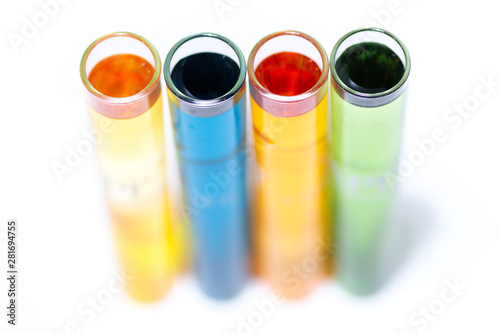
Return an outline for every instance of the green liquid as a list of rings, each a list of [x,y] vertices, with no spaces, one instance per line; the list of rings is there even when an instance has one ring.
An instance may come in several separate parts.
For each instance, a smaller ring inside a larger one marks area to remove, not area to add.
[[[396,219],[395,212],[397,201],[395,186],[387,176],[396,173],[402,133],[405,97],[405,92],[389,103],[374,107],[364,107],[350,103],[336,90],[334,81],[331,93],[332,99],[332,138],[331,145],[333,172],[331,187],[331,203],[336,242],[340,245],[337,251],[337,268],[339,281],[349,291],[356,294],[370,294],[380,288],[387,280],[395,264],[393,253],[399,249],[393,247],[391,236]],[[399,85],[406,69],[399,57],[389,47],[376,43],[368,42],[351,46],[342,53],[334,65],[341,81],[356,92],[372,94],[384,92]]]
[[[388,90],[395,86],[402,78],[405,70],[403,63],[396,53],[386,46],[378,43],[368,42],[351,46],[344,51],[337,61],[335,65],[336,70],[342,82],[352,89],[358,92],[371,94],[383,92]]]

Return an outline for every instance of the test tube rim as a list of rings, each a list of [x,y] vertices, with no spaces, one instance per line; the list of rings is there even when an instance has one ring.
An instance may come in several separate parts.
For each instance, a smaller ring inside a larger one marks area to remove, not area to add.
[[[241,50],[233,41],[226,37],[216,33],[204,32],[187,36],[178,41],[169,51],[165,59],[163,72],[165,81],[168,89],[175,97],[174,104],[183,111],[194,116],[201,117],[210,117],[218,115],[227,111],[234,107],[244,95],[244,89],[246,77],[246,60]],[[176,51],[184,44],[196,38],[213,38],[218,39],[227,44],[235,53],[238,59],[240,70],[238,79],[233,87],[225,94],[216,98],[205,100],[191,97],[181,92],[175,85],[170,74],[171,62]],[[205,109],[205,112],[199,112],[200,109]]]
[[[411,67],[411,61],[408,49],[402,41],[393,34],[386,30],[380,28],[371,27],[367,28],[362,28],[353,30],[347,33],[339,39],[333,48],[330,57],[330,70],[332,78],[332,83],[336,91],[343,99],[352,104],[364,107],[378,107],[390,103],[398,97],[404,92],[407,85]],[[345,40],[354,35],[363,32],[375,32],[383,34],[393,39],[402,49],[405,59],[405,70],[401,78],[396,85],[384,91],[376,93],[365,93],[357,91],[347,86],[340,78],[335,67],[336,63],[335,58],[338,50]]]
[[[130,104],[136,102],[153,93],[159,84],[161,73],[161,59],[158,52],[151,42],[150,42],[145,38],[137,34],[129,32],[115,32],[99,37],[89,45],[83,54],[80,65],[80,74],[83,84],[90,93],[99,99],[106,102],[107,104],[120,105]],[[90,54],[97,45],[111,38],[115,38],[116,37],[128,37],[136,39],[146,45],[153,55],[155,71],[152,78],[146,87],[137,93],[133,95],[125,97],[111,97],[100,92],[92,86],[87,76],[87,60]]]
[[[279,31],[268,35],[261,39],[253,48],[250,53],[248,61],[248,72],[249,80],[253,88],[264,97],[279,103],[291,103],[305,100],[320,92],[327,80],[329,68],[328,63],[328,55],[320,43],[313,37],[305,33],[294,30],[285,30],[283,31]],[[318,51],[321,57],[323,68],[320,77],[313,87],[306,91],[300,94],[291,96],[284,96],[273,93],[263,86],[256,77],[254,65],[253,63],[256,55],[261,47],[270,40],[281,36],[285,36],[287,35],[300,37],[310,42]]]

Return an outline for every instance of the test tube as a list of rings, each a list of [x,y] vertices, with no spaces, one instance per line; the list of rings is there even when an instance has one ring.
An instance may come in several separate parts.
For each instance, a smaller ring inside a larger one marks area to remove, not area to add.
[[[201,289],[210,297],[220,299],[232,297],[242,289],[248,274],[248,248],[245,141],[245,85],[246,67],[244,55],[233,42],[223,36],[212,33],[200,33],[183,39],[173,46],[165,60],[164,75],[166,82],[185,200],[183,208],[187,220],[192,224],[195,270]]]
[[[325,274],[331,246],[327,233],[326,205],[327,185],[327,154],[326,150],[328,57],[322,46],[312,37],[298,31],[284,31],[269,35],[258,42],[250,53],[248,64],[255,149],[256,154],[253,202],[255,206],[252,224],[253,246],[255,253],[254,270],[269,282],[273,289],[288,298],[296,298],[308,294]]]
[[[160,80],[161,64],[158,53],[152,44],[141,36],[126,32],[120,32],[107,35],[97,39],[87,48],[81,60],[80,71],[94,135],[99,165],[112,224],[119,260],[127,279],[126,288],[131,296],[140,301],[152,301],[161,298],[168,290],[172,281],[175,255],[172,237],[172,225],[166,179],[163,115]]]
[[[387,273],[388,264],[387,246],[389,241],[388,232],[394,220],[397,181],[393,177],[397,172],[405,105],[405,92],[410,71],[410,56],[404,44],[394,35],[384,30],[375,28],[354,30],[342,37],[336,44],[331,52],[332,98],[332,168],[333,172],[332,183],[334,217],[338,248],[338,276],[341,283],[347,290],[357,294],[371,293],[381,286]]]

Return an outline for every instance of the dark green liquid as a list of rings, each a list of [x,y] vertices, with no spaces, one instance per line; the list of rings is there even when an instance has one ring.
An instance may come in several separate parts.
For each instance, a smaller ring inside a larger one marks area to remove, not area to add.
[[[208,100],[217,98],[229,92],[235,86],[241,70],[234,60],[222,54],[205,52],[194,54],[182,59],[174,66],[171,75],[174,84],[180,91],[186,95],[197,99]]]
[[[388,90],[393,87],[400,81],[403,76],[405,69],[401,60],[391,49],[384,45],[371,42],[367,42],[351,46],[345,50],[336,62],[335,67],[338,74],[343,83],[357,92],[368,93],[378,93]]]

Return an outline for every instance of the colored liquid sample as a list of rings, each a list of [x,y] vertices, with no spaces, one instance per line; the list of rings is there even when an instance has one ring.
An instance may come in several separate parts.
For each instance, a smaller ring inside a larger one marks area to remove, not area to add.
[[[390,175],[397,174],[398,159],[401,141],[405,99],[405,92],[390,103],[375,107],[364,107],[349,103],[340,95],[332,85],[331,94],[332,150],[332,201],[330,205],[333,209],[337,243],[341,244],[337,252],[338,279],[345,288],[354,294],[366,294],[374,292],[384,283],[391,268],[386,250],[390,240],[388,232],[393,224],[396,197],[395,184],[397,180],[391,180]],[[374,43],[363,43],[347,48],[337,61],[335,67],[340,78],[350,88],[363,93],[379,93],[394,87],[403,77],[404,67],[397,55],[385,45]]]
[[[149,109],[135,117],[121,119],[108,117],[90,107],[90,116],[94,132],[103,136],[96,144],[108,207],[112,222],[119,260],[124,271],[131,279],[127,282],[126,287],[131,296],[140,301],[150,301],[158,299],[166,293],[171,284],[177,253],[173,238],[174,230],[170,215],[170,206],[166,183],[165,156],[162,102],[161,95],[153,103]],[[145,60],[131,54],[124,54],[105,58],[93,68],[89,76],[91,84],[102,93],[123,97],[131,96],[144,88],[151,79],[152,66]],[[118,108],[126,114],[130,111],[125,104]]]
[[[316,62],[304,55],[290,52],[280,52],[266,58],[259,64],[255,71],[255,75],[258,81],[268,90],[275,94],[285,96],[293,96],[301,94],[312,88],[318,81],[321,74],[321,71]]]
[[[244,150],[245,136],[245,108],[246,102],[244,94],[234,107],[216,116],[208,117],[198,117],[181,110],[172,101],[170,105],[185,199],[184,205],[186,216],[192,228],[196,276],[203,291],[212,298],[225,299],[233,296],[243,288],[248,276],[248,240],[245,154]],[[181,59],[174,67],[170,75],[176,88],[188,96],[198,99],[214,99],[226,94],[236,85],[240,72],[240,67],[229,57],[216,53],[198,53]]]
[[[112,97],[127,97],[132,96],[144,89],[152,79],[155,71],[151,64],[142,58],[138,56],[130,54],[118,54],[106,58],[99,62],[92,70],[88,78],[93,87],[104,95]]]
[[[300,297],[310,292],[324,276],[329,260],[329,239],[325,238],[327,229],[326,208],[327,183],[326,145],[327,95],[313,109],[299,116],[289,117],[276,117],[260,107],[252,97],[251,101],[256,157],[256,174],[254,230],[254,245],[256,256],[254,266],[258,274],[266,278],[270,283],[272,288],[281,292],[285,297],[292,298]],[[316,84],[320,74],[318,66],[306,57],[294,53],[284,52],[276,55],[278,66],[272,56],[266,59],[258,66],[256,73],[260,83],[275,93],[290,95],[306,91]]]
[[[349,87],[359,92],[366,93],[378,93],[388,90],[396,85],[403,76],[405,70],[401,60],[396,53],[386,46],[381,44],[369,42],[352,45],[344,51],[337,61],[335,65],[336,70],[341,80]]]
[[[218,98],[229,92],[235,85],[239,77],[240,69],[236,62],[229,57],[221,54],[205,52],[191,55],[179,61],[174,67],[171,74],[172,79],[176,87],[187,96],[198,99],[207,100]]]

